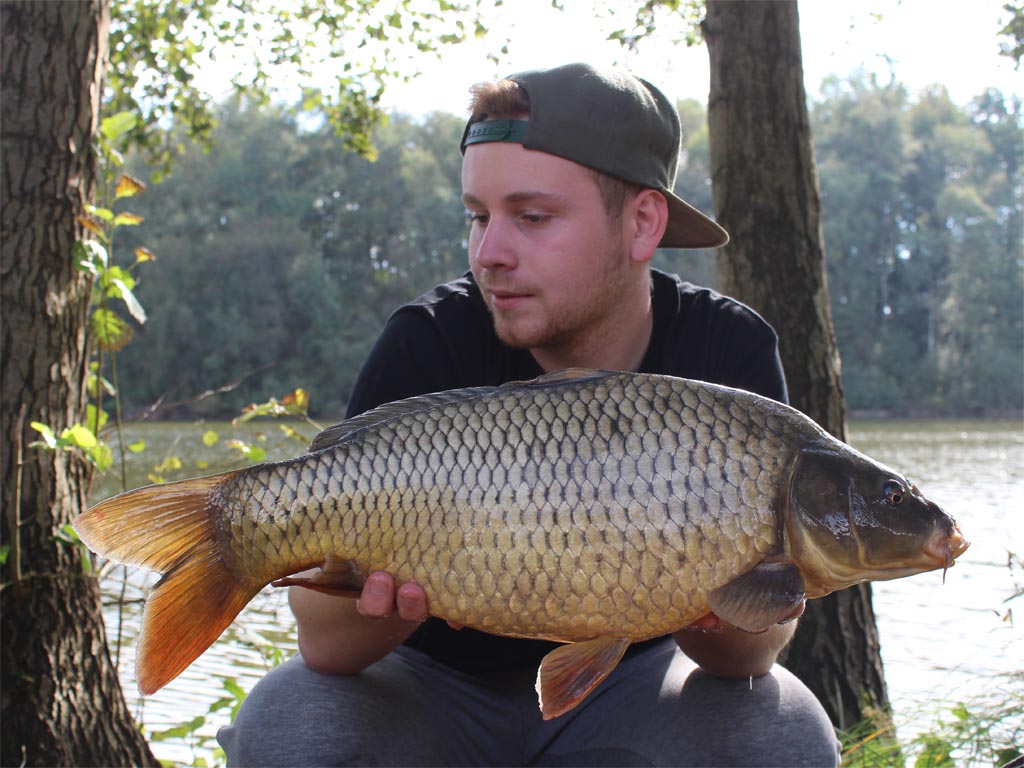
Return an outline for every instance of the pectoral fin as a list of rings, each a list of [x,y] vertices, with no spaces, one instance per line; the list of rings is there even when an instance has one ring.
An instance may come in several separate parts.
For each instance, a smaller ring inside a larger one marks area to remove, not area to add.
[[[545,720],[561,715],[577,706],[617,665],[631,641],[618,638],[598,638],[562,646],[550,652],[543,658],[539,669],[536,687],[540,701],[540,707]]]
[[[708,597],[709,604],[716,615],[734,625],[749,632],[760,632],[783,620],[798,607],[805,596],[805,585],[799,570],[793,563],[774,563],[762,562],[749,572],[711,592]]]
[[[273,587],[298,586],[333,595],[352,597],[358,597],[365,582],[365,578],[354,561],[329,555],[318,572],[312,575],[299,574],[283,578],[272,582]]]

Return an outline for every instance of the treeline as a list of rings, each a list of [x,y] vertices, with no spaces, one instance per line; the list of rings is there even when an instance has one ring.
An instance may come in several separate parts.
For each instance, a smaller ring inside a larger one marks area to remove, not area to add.
[[[393,307],[466,269],[465,220],[460,198],[460,117],[436,113],[419,120],[396,114],[377,133],[375,162],[344,152],[338,139],[311,118],[236,102],[223,104],[213,150],[185,149],[170,178],[131,200],[131,211],[146,217],[142,227],[119,230],[114,256],[125,260],[137,244],[154,252],[157,263],[140,265],[137,292],[150,317],[118,358],[119,386],[129,409],[191,399],[199,393],[245,379],[228,393],[178,408],[172,415],[222,415],[301,387],[312,393],[312,412],[327,421],[340,416],[363,358]],[[1022,255],[1021,104],[990,90],[961,109],[939,87],[912,98],[900,84],[881,85],[869,79],[833,80],[811,113],[823,198],[830,288],[848,406],[855,411],[951,414],[1019,412],[1024,401],[1024,261]],[[704,210],[712,210],[704,107],[694,101],[680,104],[687,140],[676,191]],[[695,282],[714,285],[714,254],[707,252],[659,252],[656,264]]]

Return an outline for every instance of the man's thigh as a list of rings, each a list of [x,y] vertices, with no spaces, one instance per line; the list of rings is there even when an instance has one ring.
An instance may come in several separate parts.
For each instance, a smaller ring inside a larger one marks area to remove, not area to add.
[[[311,671],[299,656],[272,670],[249,694],[232,725],[223,728],[217,736],[226,752],[229,766],[263,766],[404,765],[408,766],[508,764],[509,751],[521,749],[521,730],[515,727],[516,717],[506,712],[499,692],[440,665],[421,653],[401,648],[355,676],[329,676]]]
[[[627,658],[611,676],[562,723],[550,721],[537,733],[544,737],[533,746],[532,765],[543,766],[609,765],[694,766],[838,765],[838,743],[826,713],[811,692],[790,673],[776,665],[769,675],[751,680],[725,680],[704,673],[676,647],[674,641],[666,640]]]

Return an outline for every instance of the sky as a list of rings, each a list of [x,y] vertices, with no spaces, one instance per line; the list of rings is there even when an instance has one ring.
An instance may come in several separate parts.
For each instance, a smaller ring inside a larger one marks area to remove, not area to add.
[[[946,86],[954,103],[963,106],[987,87],[997,87],[1007,94],[1024,95],[1024,68],[1016,72],[1011,59],[999,55],[997,33],[1009,19],[1002,7],[1006,0],[855,0],[800,0],[799,9],[806,90],[815,99],[824,78],[833,73],[844,79],[859,68],[877,73],[883,83],[894,77],[914,93],[935,82]],[[670,98],[707,100],[709,68],[706,48],[672,43],[680,34],[667,23],[633,55],[606,37],[614,21],[598,17],[594,0],[562,0],[563,12],[552,10],[550,0],[507,0],[485,38],[446,48],[440,62],[422,57],[407,63],[423,72],[409,84],[389,86],[384,99],[386,108],[418,115],[437,109],[463,116],[471,84],[523,70],[583,60],[600,66],[621,66],[659,86]],[[499,64],[488,60],[488,54],[499,56]],[[499,51],[508,39],[508,56]]]

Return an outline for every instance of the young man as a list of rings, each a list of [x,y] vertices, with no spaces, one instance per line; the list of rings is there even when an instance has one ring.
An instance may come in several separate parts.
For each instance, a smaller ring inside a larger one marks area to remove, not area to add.
[[[671,193],[681,141],[678,116],[661,91],[631,76],[571,65],[521,74],[475,88],[472,114],[463,138],[463,200],[470,214],[469,273],[420,297],[393,313],[360,374],[349,408],[350,416],[391,400],[433,391],[527,379],[571,366],[662,373],[722,383],[785,401],[786,391],[774,331],[751,309],[648,267],[656,247],[715,247],[728,241],[724,230]],[[220,733],[230,765],[835,765],[838,759],[835,735],[821,706],[806,688],[773,662],[796,628],[794,621],[755,635],[728,626],[711,615],[671,636],[633,645],[611,676],[573,711],[543,722],[533,686],[539,660],[554,644],[493,636],[433,619],[421,587],[370,574],[358,601],[293,588],[289,598],[297,620],[300,655],[275,670],[252,691],[233,725]]]

